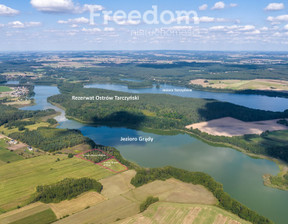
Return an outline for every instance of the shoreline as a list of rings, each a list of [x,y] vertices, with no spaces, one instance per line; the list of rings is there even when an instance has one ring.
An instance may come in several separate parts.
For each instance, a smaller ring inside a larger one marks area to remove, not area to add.
[[[196,134],[183,129],[168,129],[170,130],[155,129],[144,127],[146,128],[142,128],[139,130],[146,131],[150,130],[153,131],[170,132],[170,133],[175,131],[179,133],[185,133],[190,135],[210,145],[218,146],[222,146],[231,148],[245,154],[250,157],[252,158],[259,159],[265,159],[273,162],[277,164],[280,170],[279,173],[281,173],[281,166],[288,170],[288,164],[285,162],[281,160],[264,155],[251,153],[248,152],[244,149],[233,145],[228,143],[220,142],[216,142],[210,141]],[[83,121],[82,120],[71,116],[65,115],[66,118],[69,119],[76,121],[83,124],[92,125],[104,125],[108,126],[112,123],[108,124],[91,122],[87,122]],[[288,191],[288,188],[282,188],[278,186],[275,186],[271,184],[268,184],[267,179],[268,175],[273,176],[272,174],[264,174],[262,177],[263,181],[263,185],[269,187],[278,189]],[[48,102],[57,107],[65,111],[67,110],[59,104],[48,101]]]

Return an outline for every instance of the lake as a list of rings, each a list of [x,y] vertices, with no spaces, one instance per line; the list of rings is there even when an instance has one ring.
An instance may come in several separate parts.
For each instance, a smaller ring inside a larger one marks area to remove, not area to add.
[[[126,159],[133,161],[144,167],[160,167],[168,165],[192,171],[202,171],[210,175],[218,181],[222,183],[226,192],[236,199],[250,208],[280,224],[286,224],[288,219],[287,206],[288,208],[288,192],[266,187],[263,184],[262,175],[267,173],[275,175],[279,170],[275,163],[264,159],[254,159],[242,153],[230,148],[212,146],[186,134],[170,134],[165,132],[156,134],[130,129],[118,127],[95,126],[83,124],[75,121],[66,119],[64,111],[54,106],[47,102],[47,97],[60,93],[57,87],[47,86],[36,86],[34,91],[36,92],[35,99],[36,105],[22,108],[26,110],[34,110],[52,108],[62,113],[57,119],[60,123],[59,128],[68,128],[79,129],[86,136],[94,140],[98,144],[116,147]],[[137,137],[141,136],[154,138],[153,143],[136,142],[130,143],[124,142],[120,142],[120,137]],[[97,88],[101,86],[107,89],[120,90],[118,85],[104,85],[100,84]],[[265,108],[265,102],[260,103],[255,100],[254,104],[262,107],[267,110],[274,103],[268,104]],[[238,102],[245,103],[243,97],[247,99],[247,95],[240,95]],[[139,90],[125,90],[128,91],[145,92],[149,90],[141,89]],[[263,99],[269,98],[271,102],[275,98],[251,95],[254,97],[263,97]],[[213,95],[217,98],[219,93],[208,93]],[[153,88],[153,92],[162,91]],[[165,88],[173,88],[166,85]],[[239,94],[232,96],[237,98]],[[278,109],[281,110],[279,105]],[[184,92],[183,94],[189,94]]]
[[[158,89],[154,84],[154,88],[134,89],[129,89],[126,85],[108,84],[90,84],[85,86],[87,88],[97,88],[118,91],[127,92],[135,94],[139,93],[144,93],[167,94],[174,95],[184,97],[198,98],[213,99],[221,101],[228,102],[247,107],[255,109],[267,110],[272,111],[283,111],[288,109],[288,98],[275,97],[271,97],[259,95],[252,95],[228,93],[223,93],[203,91],[193,90],[184,87],[180,87],[169,85],[162,85]]]

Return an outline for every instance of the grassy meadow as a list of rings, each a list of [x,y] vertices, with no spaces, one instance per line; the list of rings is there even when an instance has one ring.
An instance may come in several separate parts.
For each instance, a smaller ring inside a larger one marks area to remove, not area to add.
[[[113,174],[113,173],[99,166],[77,158],[68,159],[66,155],[46,155],[15,162],[12,164],[8,164],[0,166],[0,174],[1,178],[0,191],[0,211],[6,211],[27,204],[35,192],[38,185],[43,185],[55,183],[66,178],[73,178],[90,177],[98,180]],[[56,161],[59,157],[60,161]]]

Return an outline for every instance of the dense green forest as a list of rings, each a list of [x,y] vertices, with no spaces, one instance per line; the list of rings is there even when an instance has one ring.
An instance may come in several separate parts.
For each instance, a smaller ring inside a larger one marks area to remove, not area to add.
[[[36,130],[31,131],[27,130],[23,132],[16,132],[9,135],[10,138],[16,139],[29,145],[34,147],[39,148],[45,151],[54,152],[66,148],[75,146],[81,144],[88,144],[92,146],[90,147],[96,146],[94,142],[88,138],[83,136],[79,130],[67,129],[60,129],[45,127],[41,127]]]
[[[102,184],[93,179],[89,178],[81,178],[79,179],[67,178],[57,183],[49,185],[37,186],[36,190],[37,194],[35,197],[34,201],[40,201],[46,203],[57,203],[64,200],[71,199],[83,193],[88,191],[93,190],[99,193],[100,193],[103,187]]]
[[[7,106],[2,104],[0,104],[0,112],[1,110],[0,117],[0,126],[4,124],[7,124],[7,126],[11,126],[10,124],[14,125],[15,127],[15,121],[27,118],[37,118],[51,115],[56,114],[55,110],[51,109],[50,109],[43,111],[30,111],[18,110],[18,109],[11,106]]]
[[[210,176],[204,173],[198,172],[191,172],[184,170],[172,167],[163,167],[165,168],[142,169],[137,171],[136,176],[131,180],[131,184],[132,184],[136,187],[138,187],[153,181],[158,180],[166,180],[170,178],[174,178],[187,183],[198,184],[202,185],[212,192],[214,196],[218,199],[220,207],[237,215],[241,218],[253,223],[262,224],[267,224],[273,223],[268,219],[259,215],[255,212],[251,210],[234,199],[224,192],[222,184],[217,182]]]
[[[73,118],[86,122],[93,123],[103,123],[107,125],[111,124],[139,128],[143,127],[164,129],[181,128],[189,124],[225,117],[232,117],[244,121],[253,121],[266,120],[287,117],[288,111],[284,113],[278,112],[271,112],[251,109],[229,103],[213,100],[186,98],[161,94],[138,94],[141,100],[137,101],[127,101],[92,100],[88,101],[84,100],[80,101],[72,100],[72,96],[129,96],[132,94],[100,89],[88,89],[73,85],[71,86],[67,85],[60,88],[63,94],[50,97],[48,100],[53,103],[57,103],[66,108],[66,115]],[[69,89],[72,90],[69,94]]]

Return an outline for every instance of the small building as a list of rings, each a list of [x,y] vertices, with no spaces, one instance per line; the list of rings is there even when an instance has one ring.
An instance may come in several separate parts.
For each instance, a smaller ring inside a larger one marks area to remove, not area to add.
[[[14,144],[15,145],[19,143],[15,140],[13,139],[12,139],[9,141],[9,144]]]

